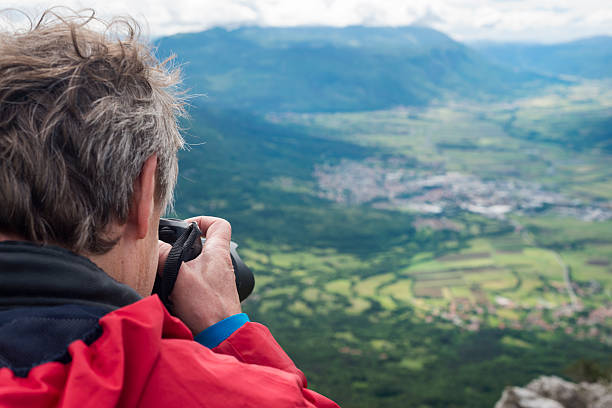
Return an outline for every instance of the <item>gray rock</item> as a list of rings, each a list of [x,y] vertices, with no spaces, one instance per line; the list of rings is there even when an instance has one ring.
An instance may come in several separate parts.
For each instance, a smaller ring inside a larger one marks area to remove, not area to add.
[[[495,408],[612,408],[612,384],[594,383],[583,383],[577,384],[566,381],[558,377],[550,376],[543,376],[531,382],[524,388],[518,387],[507,387],[500,400],[496,403]]]
[[[580,408],[587,408],[586,402],[581,394],[579,386],[575,384],[554,376],[543,376],[529,383],[526,388],[544,397],[552,399],[559,402],[563,407]]]
[[[540,396],[535,392],[525,388],[515,387],[508,387],[504,392],[501,399],[496,403],[495,408],[566,408],[558,402],[554,400]]]

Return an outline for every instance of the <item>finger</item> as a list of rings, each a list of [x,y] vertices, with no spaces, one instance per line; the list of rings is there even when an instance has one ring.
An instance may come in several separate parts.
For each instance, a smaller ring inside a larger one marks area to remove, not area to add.
[[[157,274],[161,276],[162,275],[164,266],[172,247],[171,245],[162,241],[158,240],[159,252],[158,262],[157,267]]]
[[[195,217],[185,220],[188,222],[196,222],[206,239],[205,245],[209,246],[218,246],[229,249],[231,238],[231,226],[229,222],[221,218],[206,216],[198,216],[200,217]]]

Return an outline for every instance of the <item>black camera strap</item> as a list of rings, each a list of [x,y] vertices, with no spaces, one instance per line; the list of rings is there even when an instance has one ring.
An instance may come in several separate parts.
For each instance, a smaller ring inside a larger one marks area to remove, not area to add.
[[[154,293],[158,293],[161,300],[169,311],[172,312],[172,302],[168,299],[171,294],[186,254],[194,244],[195,240],[200,239],[200,231],[193,222],[177,239],[173,244],[163,269],[163,275],[161,280],[156,280],[154,289]]]

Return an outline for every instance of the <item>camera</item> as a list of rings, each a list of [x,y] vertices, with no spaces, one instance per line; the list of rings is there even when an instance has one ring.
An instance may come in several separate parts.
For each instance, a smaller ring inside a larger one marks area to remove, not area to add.
[[[205,238],[201,238],[202,233],[195,222],[190,223],[179,219],[161,218],[159,225],[159,239],[173,246],[164,267],[163,277],[157,276],[154,287],[153,292],[159,294],[163,302],[167,305],[168,299],[178,275],[178,271],[182,262],[187,262],[196,258],[202,251]],[[242,260],[237,252],[238,244],[232,241],[230,245],[230,254],[235,276],[236,286],[240,301],[246,299],[252,292],[255,282],[253,273]]]

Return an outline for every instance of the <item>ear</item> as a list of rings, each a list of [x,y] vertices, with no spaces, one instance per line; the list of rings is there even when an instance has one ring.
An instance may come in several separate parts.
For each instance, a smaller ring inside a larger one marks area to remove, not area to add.
[[[157,160],[157,156],[154,154],[145,161],[140,174],[134,184],[134,189],[132,203],[128,218],[128,227],[135,238],[142,239],[146,237],[150,226],[150,218],[154,212],[155,187]]]

